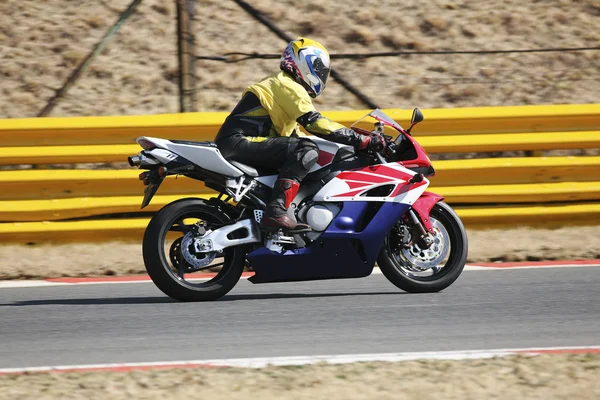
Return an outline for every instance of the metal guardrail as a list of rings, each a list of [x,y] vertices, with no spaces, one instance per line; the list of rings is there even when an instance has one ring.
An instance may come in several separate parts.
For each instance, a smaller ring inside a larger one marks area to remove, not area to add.
[[[123,240],[140,242],[149,220],[148,218],[133,218],[131,219],[94,220],[79,221],[0,223],[0,241],[7,243],[77,242],[99,242],[109,240]],[[466,226],[475,229],[498,228],[514,226],[542,226],[548,228],[559,227],[565,224],[574,225],[587,225],[600,222],[600,204],[576,204],[574,205],[545,205],[537,206],[456,208],[458,214]]]
[[[437,174],[432,180],[432,190],[446,196],[448,202],[456,206],[467,227],[479,228],[521,225],[593,224],[600,221],[600,156],[581,157],[528,157],[473,159],[434,161]],[[131,232],[141,235],[148,218],[66,221],[75,218],[97,218],[104,215],[138,213],[143,188],[138,179],[139,170],[105,170],[36,169],[0,171],[0,239],[7,241],[46,241],[79,240],[92,241],[130,237]],[[211,140],[228,113],[192,113],[164,115],[113,117],[48,118],[0,121],[0,165],[113,162],[124,162],[126,157],[140,151],[134,139],[141,135],[194,140]],[[429,153],[453,153],[502,151],[600,148],[600,104],[580,105],[503,107],[424,110],[426,121],[413,132]],[[152,203],[145,211],[153,211],[178,198],[194,196],[211,197],[211,191],[200,182],[169,177]],[[366,114],[368,110],[324,112],[330,118],[348,125]],[[411,114],[410,110],[384,110],[405,126]]]
[[[600,157],[533,157],[529,158],[504,158],[436,161],[437,175],[431,179],[433,190],[447,197],[447,201],[454,203],[534,203],[539,202],[600,200]],[[115,213],[130,213],[138,211],[143,187],[138,178],[138,170],[44,170],[0,171],[0,221],[22,221],[57,220]],[[154,210],[177,198],[193,195],[209,196],[212,192],[200,182],[185,178],[168,177],[147,212]]]
[[[600,148],[600,130],[595,131],[553,132],[498,134],[483,134],[443,136],[427,136],[417,138],[429,154],[442,153],[451,153],[552,150],[557,149],[579,149]],[[0,165],[37,164],[97,163],[124,162],[128,156],[137,153],[140,149],[137,144],[113,145],[80,145],[58,146],[43,146],[39,147],[29,146],[8,147],[0,148]]]
[[[0,142],[4,147],[21,146],[43,146],[121,144],[132,144],[139,135],[192,140],[212,140],[227,115],[223,112],[135,116],[9,119],[0,121]],[[414,130],[416,136],[437,136],[526,132],[594,131],[599,129],[600,104],[583,105],[537,106],[497,107],[422,110],[427,121]],[[328,118],[349,125],[364,116],[369,110],[335,111],[322,113]],[[397,109],[386,109],[385,112],[400,123],[407,125],[411,115],[411,110]]]
[[[198,193],[167,195],[162,194],[155,196],[151,204],[143,210],[139,210],[142,198],[140,186],[137,195],[122,195],[107,197],[85,197],[39,200],[0,201],[0,221],[49,221],[98,216],[110,214],[148,212],[157,211],[163,206],[177,199],[188,197],[197,197],[207,199],[215,195],[207,190],[203,193]],[[506,185],[489,185],[432,187],[433,192],[443,195],[448,203],[466,205],[520,204],[524,207],[528,207],[532,204],[556,202],[585,201],[593,201],[600,200],[600,182],[563,182],[559,183]],[[490,213],[495,212],[490,208]]]

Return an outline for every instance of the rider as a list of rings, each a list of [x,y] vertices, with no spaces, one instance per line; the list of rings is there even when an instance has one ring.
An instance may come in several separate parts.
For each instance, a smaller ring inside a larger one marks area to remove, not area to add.
[[[315,98],[323,92],[330,72],[330,58],[326,49],[318,42],[305,38],[298,38],[288,44],[281,58],[280,71],[263,79],[259,82],[246,88],[239,102],[227,118],[217,134],[215,141],[224,158],[255,167],[280,170],[278,178],[261,224],[261,228],[273,231],[281,229],[288,233],[297,233],[311,230],[310,226],[298,223],[287,216],[287,210],[298,191],[301,181],[318,160],[319,152],[317,145],[300,132],[298,124],[302,125],[311,134],[336,142],[354,146],[355,150],[378,151],[383,147],[378,136],[361,135],[342,125],[324,118],[313,106],[311,98]]]

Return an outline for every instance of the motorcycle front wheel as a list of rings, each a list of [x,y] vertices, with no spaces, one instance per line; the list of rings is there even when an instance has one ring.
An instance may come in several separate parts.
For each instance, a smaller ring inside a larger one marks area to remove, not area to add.
[[[399,220],[386,237],[377,261],[381,271],[387,279],[400,289],[413,293],[421,293],[438,292],[448,287],[459,277],[465,265],[468,252],[468,241],[465,228],[460,219],[448,204],[439,201],[433,208],[430,215],[430,220],[434,230],[432,246],[428,249],[421,249],[415,244],[407,247],[406,243],[411,243],[410,231],[403,220]]]
[[[183,199],[164,206],[152,219],[146,229],[143,241],[143,257],[146,269],[154,284],[164,293],[174,299],[182,301],[206,301],[215,300],[223,296],[231,290],[239,280],[243,271],[245,255],[244,248],[239,246],[227,248],[221,253],[212,253],[194,254],[192,238],[197,237],[198,227],[205,230],[217,228],[230,220],[228,216],[202,199]],[[205,272],[212,272],[208,276]]]

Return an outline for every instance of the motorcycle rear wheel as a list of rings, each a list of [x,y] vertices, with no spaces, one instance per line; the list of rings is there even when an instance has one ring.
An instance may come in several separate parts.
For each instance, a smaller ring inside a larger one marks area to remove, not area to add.
[[[416,248],[398,250],[398,243],[393,230],[387,235],[377,261],[381,271],[387,279],[400,289],[412,293],[427,293],[440,291],[448,287],[460,276],[466,262],[468,251],[468,241],[465,228],[460,219],[448,204],[439,201],[431,210],[430,219],[435,231],[434,244],[429,250],[421,251]]]
[[[203,199],[183,199],[166,205],[153,217],[145,231],[143,242],[143,257],[146,269],[153,282],[164,293],[174,299],[181,301],[209,301],[218,299],[228,293],[238,283],[244,268],[245,251],[242,245],[225,249],[222,258],[222,266],[215,276],[210,279],[202,281],[194,280],[194,273],[211,268],[211,265],[194,268],[185,258],[182,253],[182,243],[186,243],[184,238],[193,225],[186,225],[185,221],[193,220],[202,221],[209,229],[213,225],[217,226],[227,222],[231,219],[215,207],[207,204]],[[181,234],[169,247],[167,235],[170,231],[174,237]],[[197,258],[198,264],[202,266],[202,258]]]

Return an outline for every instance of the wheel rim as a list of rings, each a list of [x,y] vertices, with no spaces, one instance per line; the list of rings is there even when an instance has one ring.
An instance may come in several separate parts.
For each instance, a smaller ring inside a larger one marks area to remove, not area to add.
[[[226,249],[221,253],[203,253],[201,257],[193,254],[191,250],[194,236],[191,229],[198,224],[206,224],[206,228],[210,229],[216,225],[220,225],[221,221],[208,213],[196,210],[190,210],[174,215],[166,225],[159,238],[159,251],[163,267],[173,279],[183,285],[192,289],[203,289],[217,281],[226,274],[233,258],[233,249]],[[202,275],[210,272],[217,273],[210,279]]]
[[[451,242],[449,232],[440,221],[431,217],[433,244],[429,249],[421,249],[415,244],[408,248],[398,248],[397,240],[389,240],[389,234],[386,240],[386,247],[396,268],[403,274],[413,279],[420,280],[428,280],[437,279],[448,272],[447,265],[450,257],[451,249]],[[407,231],[409,242],[411,234]]]

